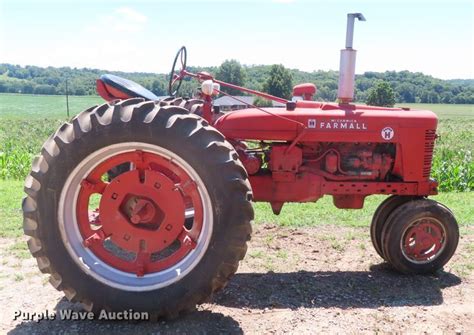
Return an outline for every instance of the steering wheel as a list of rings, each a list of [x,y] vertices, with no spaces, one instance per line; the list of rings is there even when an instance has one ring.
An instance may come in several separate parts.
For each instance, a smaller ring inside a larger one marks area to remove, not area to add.
[[[169,95],[175,97],[182,83],[183,78],[182,73],[186,68],[187,52],[184,46],[179,49],[174,60],[170,75],[169,86]],[[181,68],[179,71],[175,71],[176,66],[178,61],[179,58]]]

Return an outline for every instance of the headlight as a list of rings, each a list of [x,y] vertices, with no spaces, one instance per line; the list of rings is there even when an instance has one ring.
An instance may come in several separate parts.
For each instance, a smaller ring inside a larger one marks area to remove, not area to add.
[[[202,93],[206,95],[216,95],[218,94],[220,89],[220,85],[216,83],[215,83],[211,80],[207,80],[203,82],[201,86]]]

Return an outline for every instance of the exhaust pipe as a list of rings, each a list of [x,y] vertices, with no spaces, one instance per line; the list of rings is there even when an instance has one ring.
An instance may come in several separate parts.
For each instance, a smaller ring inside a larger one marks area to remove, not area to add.
[[[347,13],[347,19],[346,42],[345,49],[341,50],[340,57],[339,79],[338,90],[338,102],[345,104],[351,102],[354,98],[355,72],[356,52],[353,48],[353,41],[354,23],[356,18],[360,21],[366,21],[365,17],[360,13]]]

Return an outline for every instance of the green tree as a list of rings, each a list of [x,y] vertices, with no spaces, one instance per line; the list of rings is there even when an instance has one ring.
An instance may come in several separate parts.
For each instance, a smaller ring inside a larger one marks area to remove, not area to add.
[[[235,60],[225,60],[220,66],[217,71],[216,75],[216,79],[229,83],[240,86],[244,85],[246,75],[244,70],[239,62]],[[225,87],[221,87],[221,90],[231,95],[240,95],[243,93],[236,89],[229,88]]]
[[[378,81],[375,86],[369,90],[366,102],[368,105],[388,107],[393,107],[395,103],[395,97],[394,92],[392,88],[388,82],[382,81]]]
[[[54,86],[48,85],[39,85],[34,88],[34,94],[40,94],[49,95],[56,94],[56,90]]]
[[[451,92],[447,91],[448,92],[443,93],[441,98],[441,102],[447,104],[453,103],[453,94]]]
[[[415,93],[416,91],[415,87],[411,84],[403,83],[397,87],[398,96],[400,97],[400,102],[413,103],[416,101]]]
[[[29,82],[28,82],[24,84],[23,85],[21,92],[25,94],[30,94],[34,92],[34,86]]]
[[[151,87],[151,90],[154,94],[158,96],[162,96],[167,95],[168,92],[167,91],[163,82],[158,80],[154,80]]]
[[[456,80],[443,80],[422,74],[405,71],[387,71],[382,73],[376,72],[367,72],[356,76],[356,101],[367,101],[370,90],[381,80],[387,82],[393,89],[396,102],[457,103],[474,104],[474,79]],[[0,64],[0,92],[50,94],[65,94],[65,77],[69,79],[69,93],[75,95],[88,94],[96,94],[95,82],[105,71],[96,69],[61,67],[62,68],[28,66],[24,67],[10,64]],[[277,80],[277,85],[263,85],[272,81],[269,77],[270,71],[279,72],[270,65],[260,65],[242,66],[236,61],[226,61],[219,67],[189,67],[190,71],[194,73],[204,71],[215,74],[219,72],[219,79],[254,89],[260,90],[264,89],[280,96],[289,97],[291,93],[291,84],[289,79]],[[338,73],[334,71],[321,71],[306,72],[294,69],[286,70],[291,74],[294,83],[312,82],[316,84],[318,88],[315,99],[326,101],[335,101],[337,97],[337,87]],[[168,85],[167,74],[111,72],[113,74],[135,81],[159,95],[166,95]],[[189,97],[193,95],[199,85],[196,81],[184,80],[180,92],[182,96]],[[280,89],[285,82],[288,87],[284,90]],[[238,91],[230,90],[231,93],[241,95]],[[273,88],[279,86],[279,91]]]
[[[75,96],[76,95],[80,95],[78,96],[86,95],[86,92],[84,88],[82,87],[78,87],[73,90]]]
[[[272,107],[272,102],[268,100],[261,97],[256,97],[253,103],[256,107]]]
[[[292,83],[292,74],[284,66],[280,64],[281,65],[274,65],[271,67],[270,74],[263,86],[263,90],[268,93],[275,96],[287,99],[291,98],[293,84]]]

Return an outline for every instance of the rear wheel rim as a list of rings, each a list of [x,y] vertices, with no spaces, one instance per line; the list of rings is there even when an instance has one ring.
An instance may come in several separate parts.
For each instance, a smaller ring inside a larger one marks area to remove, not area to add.
[[[212,205],[204,184],[195,170],[183,159],[170,151],[155,145],[140,143],[122,143],[103,148],[86,157],[73,171],[68,178],[61,194],[58,215],[62,239],[74,261],[87,273],[109,286],[132,291],[145,291],[167,286],[181,279],[197,265],[207,250],[212,232]],[[111,167],[130,162],[133,169],[118,176],[109,182],[104,181],[104,176]],[[100,195],[99,207],[95,210],[90,209],[92,195]]]
[[[409,261],[416,264],[425,264],[434,261],[443,251],[445,247],[447,238],[445,227],[438,219],[431,217],[418,219],[410,223],[403,233],[400,243],[403,256]]]

